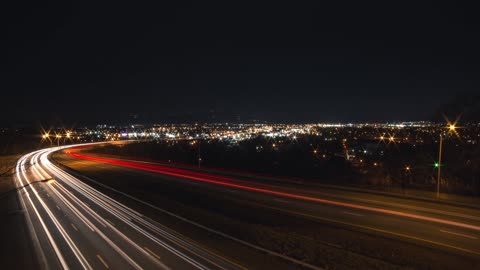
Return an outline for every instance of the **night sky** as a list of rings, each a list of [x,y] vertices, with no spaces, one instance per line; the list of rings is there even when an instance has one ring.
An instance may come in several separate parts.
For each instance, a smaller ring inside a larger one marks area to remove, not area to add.
[[[0,125],[56,120],[69,123],[214,121],[253,120],[283,122],[429,120],[438,108],[460,93],[479,91],[480,36],[477,9],[452,1],[447,3],[418,1],[408,4],[402,1],[382,1],[368,4],[364,1],[318,1],[306,3],[273,1],[269,3],[230,1],[208,4],[202,1],[174,6],[159,4],[166,1],[155,1],[153,5],[140,4],[135,1],[88,5],[61,2],[49,5],[37,1],[29,5],[25,3],[2,7],[2,53],[2,97]]]

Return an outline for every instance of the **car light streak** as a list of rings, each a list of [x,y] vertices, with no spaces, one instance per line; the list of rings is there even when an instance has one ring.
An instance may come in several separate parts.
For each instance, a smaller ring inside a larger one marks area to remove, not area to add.
[[[129,256],[128,257],[127,253],[120,248],[109,238],[83,215],[80,211],[61,194],[54,186],[50,186],[51,190],[71,209],[73,213],[74,213],[82,220],[94,231],[98,233],[102,239],[103,239],[122,257],[133,267],[136,269],[142,269],[142,267]],[[63,191],[66,196],[71,200],[78,205],[82,207],[82,209],[88,213],[103,226],[107,227],[107,221],[88,207],[85,207],[85,204],[70,192],[60,185],[56,186]],[[114,229],[115,232],[125,240],[149,257],[154,258],[147,252],[146,252],[133,241],[127,237],[122,233],[118,230]],[[164,269],[169,269],[167,266],[155,259],[155,263],[160,267]]]
[[[84,195],[94,203],[124,222],[158,244],[184,260],[199,269],[211,269],[208,267],[204,266],[195,259],[153,236],[132,222],[130,216],[135,215],[137,219],[142,219],[142,215],[112,200],[107,200],[98,192],[92,192],[93,188],[85,189],[85,186],[76,186],[71,182],[79,182],[79,180],[71,178],[63,179],[69,176],[64,175],[59,178],[66,181],[58,181],[47,185],[42,191],[49,189],[77,218],[83,222],[90,231],[96,233],[131,265],[136,269],[144,269],[131,258],[111,239],[90,221],[91,217],[100,224],[112,230],[130,245],[138,250],[143,256],[151,259],[157,266],[156,268],[166,269],[170,269],[157,258],[134,241],[112,226],[101,216],[90,208],[84,202],[71,192],[62,185],[66,183],[76,188],[77,191]],[[39,207],[43,209],[65,242],[78,260],[82,269],[92,269],[85,257],[64,228],[49,206],[49,202],[44,201],[41,197],[39,191],[30,184],[38,182],[39,181],[31,181],[29,177],[26,173],[27,169],[27,162],[29,158],[28,168],[35,178],[42,179],[50,179],[51,175],[44,170],[51,172],[58,169],[45,166],[46,156],[52,152],[58,150],[58,148],[54,148],[49,150],[37,151],[23,157],[17,163],[16,169],[19,187],[28,187],[21,196],[27,197],[29,202],[43,229],[63,269],[69,269],[71,262],[67,262],[52,233],[46,224],[43,216],[40,214]],[[79,230],[73,223],[69,223],[76,231]],[[62,174],[60,170],[52,174],[58,177],[58,173]],[[34,194],[36,200],[32,200],[31,194]],[[82,211],[86,212],[88,217],[83,214]],[[52,201],[52,205],[59,206]]]
[[[312,197],[278,191],[235,183],[235,179],[226,177],[221,177],[205,173],[193,172],[186,170],[166,167],[158,165],[148,164],[132,161],[118,160],[107,158],[103,158],[79,154],[70,152],[68,155],[75,158],[94,161],[114,165],[143,170],[193,180],[218,185],[239,189],[278,196],[291,198],[338,206],[343,207],[399,216],[454,226],[480,231],[480,227],[474,225],[443,219],[431,217],[375,207],[371,207],[357,204],[336,201]]]
[[[151,229],[153,229],[163,235],[168,237],[168,239],[179,244],[186,244],[186,242],[182,243],[172,235],[170,235],[151,224],[142,220],[132,212],[131,212],[124,206],[119,209],[114,208],[114,205],[122,205],[108,197],[98,192],[92,188],[78,180],[76,180],[71,176],[59,170],[52,164],[45,164],[52,172],[56,172],[61,180],[68,185],[73,188],[84,196],[88,198],[102,208],[145,236],[157,244],[161,246],[200,269],[208,269],[208,268],[197,262],[185,254],[169,245],[165,242],[157,238],[131,221],[132,217],[134,219],[143,225],[147,225]],[[131,244],[152,258],[153,256],[136,244],[132,242]],[[193,245],[187,244],[188,248],[192,249]],[[113,229],[115,229],[111,224],[107,224]]]
[[[156,234],[164,237],[171,241],[179,244],[179,246],[186,248],[193,254],[197,255],[206,261],[221,269],[245,269],[245,268],[227,259],[203,249],[202,247],[184,240],[156,227],[153,223],[147,221],[149,218],[142,218],[142,216],[133,210],[113,200],[109,197],[98,191],[52,164],[47,158],[49,154],[60,149],[71,148],[77,148],[78,144],[64,147],[53,149],[48,153],[43,154],[40,159],[43,165],[51,172],[55,171],[58,175],[58,187],[62,187],[61,183],[68,185],[80,193],[91,190],[93,197],[101,197],[102,201],[108,201],[108,205],[112,205],[127,212],[134,220],[151,230]],[[139,202],[150,207],[209,232],[256,250],[274,257],[280,258],[293,264],[299,265],[307,269],[319,270],[320,268],[310,264],[258,246],[205,226],[150,204],[139,200],[127,194],[120,192],[122,195]],[[92,179],[88,179],[112,191],[113,189],[98,182]],[[62,176],[67,179],[60,179]],[[86,204],[87,207],[92,204]],[[70,150],[65,151],[70,153]],[[218,257],[222,258],[219,261]],[[97,203],[92,201],[95,205]],[[79,188],[84,190],[80,191]],[[168,238],[170,236],[174,238]]]
[[[94,228],[93,230],[94,225],[83,215],[77,210],[73,207],[74,206],[70,203],[59,193],[56,190],[53,186],[50,186],[51,190],[65,203],[80,220],[93,232],[95,232]],[[37,166],[33,166],[34,170],[38,175],[40,178],[45,177],[49,178],[50,176],[40,167],[38,168],[42,171],[43,175],[43,176],[39,174],[39,172],[35,167]],[[37,159],[37,158],[38,153],[32,160]]]
[[[79,180],[59,169],[48,160],[48,155],[58,149],[52,149],[42,153],[40,157],[40,162],[42,166],[57,179],[57,184],[51,185],[51,189],[64,194],[63,199],[68,200],[72,200],[72,203],[66,205],[70,207],[77,205],[83,206],[85,211],[95,218],[100,220],[107,226],[121,235],[119,231],[102,217],[80,202],[78,198],[66,189],[67,186],[80,194],[130,227],[143,235],[158,245],[164,248],[199,269],[210,269],[210,267],[205,266],[189,255],[165,242],[146,230],[147,229],[185,249],[213,265],[221,269],[232,269],[232,265],[228,264],[228,268],[222,260],[219,264],[218,258],[202,249],[160,228],[145,220],[141,214],[112,199]],[[121,236],[133,246],[150,257],[154,258],[154,256],[125,236]],[[75,208],[71,211],[79,212]],[[44,175],[48,175],[44,170]],[[62,198],[62,194],[58,197]]]
[[[96,231],[100,236],[102,238],[120,255],[132,266],[136,269],[142,269],[142,267],[137,263],[129,256],[128,256],[126,252],[121,249],[109,238],[100,230],[92,224],[93,227],[92,230]],[[71,207],[72,211],[80,214],[80,211],[75,207],[69,203],[68,202],[61,194],[52,187],[52,190],[64,200],[68,203],[69,207]],[[84,219],[86,217],[82,215]],[[88,209],[83,209],[85,210],[89,209],[87,208]]]
[[[106,195],[62,170],[50,162],[49,155],[58,150],[80,146],[72,145],[45,149],[33,152],[22,157],[17,163],[16,170],[19,187],[25,187],[20,195],[22,201],[26,198],[27,205],[26,209],[28,218],[33,217],[42,225],[32,229],[34,233],[45,234],[48,244],[38,247],[43,254],[48,248],[54,251],[47,254],[58,261],[63,269],[76,268],[90,269],[101,266],[98,259],[93,258],[100,253],[90,250],[82,250],[97,242],[88,243],[92,241],[100,241],[99,251],[102,256],[119,255],[118,259],[136,269],[150,268],[143,265],[155,265],[155,268],[171,269],[162,262],[155,250],[163,250],[167,251],[187,268],[208,269],[244,269],[243,267],[206,249],[143,215]],[[245,245],[310,269],[319,269],[314,266],[242,241],[198,224],[194,225]],[[231,181],[226,177],[216,177],[214,181],[223,182]],[[109,260],[109,268],[116,268],[117,260]],[[189,176],[201,179],[205,178],[200,172]],[[44,182],[39,188],[31,184]],[[81,236],[82,242],[75,242]],[[180,219],[192,223],[181,217],[175,216]],[[115,226],[108,222],[110,219]],[[68,248],[62,250],[63,245]],[[55,207],[59,208],[58,212]]]
[[[55,225],[67,244],[75,255],[80,263],[84,269],[93,269],[88,262],[77,246],[71,238],[63,227],[50,209],[39,195],[34,186],[30,186],[37,198],[41,205],[44,209],[52,221]],[[34,154],[33,162],[36,160],[36,158],[41,152]],[[23,171],[23,175],[28,183],[30,182]],[[38,174],[38,170],[36,170],[34,165],[33,168]],[[35,162],[32,163],[35,164],[37,163]]]
[[[33,209],[35,214],[39,221],[49,241],[52,246],[57,257],[61,264],[64,269],[69,269],[69,268],[64,258],[50,232],[32,200],[28,191],[29,190],[25,190],[25,194]],[[21,175],[25,177],[25,170],[24,166],[25,160],[35,152],[24,156],[17,162],[16,171],[17,178],[20,182],[20,186],[25,186],[21,178]],[[26,178],[24,179],[28,182]]]

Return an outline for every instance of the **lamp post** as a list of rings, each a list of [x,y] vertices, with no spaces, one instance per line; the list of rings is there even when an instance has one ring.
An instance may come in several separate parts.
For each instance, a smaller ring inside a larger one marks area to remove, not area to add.
[[[57,141],[57,147],[59,147],[60,140],[62,136],[59,134],[56,135]]]
[[[52,145],[52,139],[51,141],[49,133],[43,133],[42,136],[42,142],[46,142],[47,140],[50,141],[50,145]]]
[[[440,196],[440,189],[441,171],[442,154],[443,138],[443,137],[440,133],[439,151],[438,166],[437,186],[436,195],[438,199]]]
[[[438,163],[435,164],[438,168],[437,182],[436,197],[439,198],[440,196],[440,188],[441,172],[441,168],[443,144],[443,137],[441,133],[440,132],[439,150],[439,154]],[[456,132],[456,127],[455,123],[453,124],[449,124],[448,127],[448,132]]]

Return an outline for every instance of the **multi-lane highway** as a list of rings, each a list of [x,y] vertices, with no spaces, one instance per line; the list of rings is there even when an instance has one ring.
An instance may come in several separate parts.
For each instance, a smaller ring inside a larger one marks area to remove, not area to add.
[[[465,207],[336,189],[322,189],[276,182],[264,182],[247,178],[227,176],[166,166],[159,164],[99,156],[67,149],[62,153],[55,154],[55,163],[51,162],[49,157],[57,148],[36,151],[21,158],[17,166],[18,185],[31,184],[19,192],[30,219],[39,256],[44,266],[56,268],[140,268],[151,269],[164,268],[177,269],[200,268],[204,269],[275,268],[307,268],[334,267],[342,269],[355,268],[395,268],[399,267],[461,269],[480,267],[480,210],[474,207]]]
[[[17,183],[22,204],[26,211],[28,223],[41,268],[50,269],[243,269],[241,266],[209,252],[200,246],[150,220],[139,213],[105,195],[58,168],[49,161],[48,156],[58,148],[52,148],[31,153],[22,157],[16,167]]]

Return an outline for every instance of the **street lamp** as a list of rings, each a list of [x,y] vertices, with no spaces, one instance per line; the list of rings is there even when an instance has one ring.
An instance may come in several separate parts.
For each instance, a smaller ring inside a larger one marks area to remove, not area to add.
[[[63,137],[59,134],[56,135],[57,141],[57,146],[59,146],[60,140],[61,137]]]
[[[438,168],[437,183],[436,197],[439,198],[440,196],[440,190],[441,170],[442,154],[443,142],[443,138],[442,133],[440,133],[439,150],[439,154],[438,163],[436,163],[434,164],[435,168]],[[449,133],[452,132],[456,132],[456,128],[457,128],[455,124],[456,123],[452,124],[449,123],[448,125],[448,129]]]
[[[52,142],[53,143],[51,139],[50,138],[50,134],[49,133],[45,133],[42,137],[44,137],[46,142],[47,139],[50,143],[50,146],[52,146]]]
[[[440,195],[440,188],[441,170],[442,150],[443,142],[443,138],[441,133],[440,135],[439,150],[439,154],[438,163],[435,163],[435,167],[439,168],[438,169],[437,182],[437,186],[436,195],[438,199]]]

